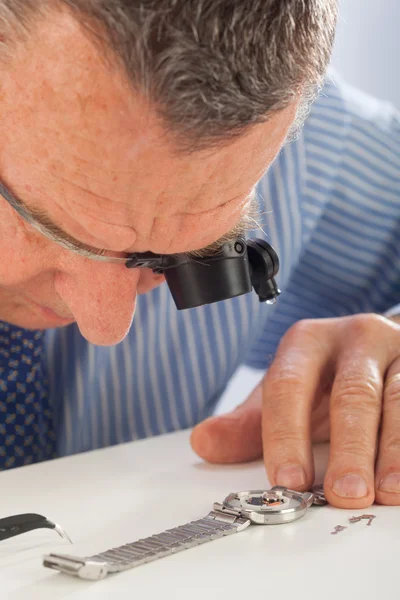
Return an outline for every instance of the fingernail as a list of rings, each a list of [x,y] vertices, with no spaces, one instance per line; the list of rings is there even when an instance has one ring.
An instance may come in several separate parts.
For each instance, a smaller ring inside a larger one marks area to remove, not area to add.
[[[306,475],[304,469],[299,465],[288,465],[279,469],[277,473],[276,480],[276,485],[278,485],[293,489],[305,485],[306,481]]]
[[[381,480],[379,486],[379,490],[385,492],[400,493],[400,473],[392,473]]]
[[[332,488],[334,492],[338,495],[342,497],[351,498],[361,498],[367,495],[368,491],[367,485],[363,478],[358,475],[352,474],[348,474],[340,479],[336,480]]]

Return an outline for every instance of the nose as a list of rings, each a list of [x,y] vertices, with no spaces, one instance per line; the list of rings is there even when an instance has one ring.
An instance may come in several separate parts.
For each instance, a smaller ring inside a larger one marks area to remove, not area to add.
[[[78,257],[69,262],[68,266],[58,270],[55,276],[55,290],[74,317],[82,335],[91,343],[102,346],[115,345],[125,338],[131,326],[135,309],[138,282],[140,278],[140,269],[127,269],[124,264],[116,264],[97,262],[86,258]]]

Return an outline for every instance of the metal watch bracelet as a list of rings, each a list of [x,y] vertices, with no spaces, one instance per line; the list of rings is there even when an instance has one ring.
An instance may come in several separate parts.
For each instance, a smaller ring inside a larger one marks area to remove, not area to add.
[[[116,573],[133,568],[160,558],[215,539],[244,530],[250,525],[251,520],[217,511],[211,511],[206,517],[129,544],[124,545],[87,558],[82,558],[66,555],[50,554],[44,557],[43,565],[50,568],[87,580],[101,580],[111,573]]]

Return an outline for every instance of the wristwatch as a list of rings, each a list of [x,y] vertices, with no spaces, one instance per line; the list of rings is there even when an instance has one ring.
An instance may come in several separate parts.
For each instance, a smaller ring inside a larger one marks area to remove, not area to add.
[[[229,494],[222,503],[214,503],[212,511],[203,518],[135,542],[126,544],[87,558],[58,554],[47,554],[42,561],[44,566],[86,580],[101,580],[109,574],[121,572],[215,539],[245,530],[250,524],[272,525],[288,523],[301,518],[312,504],[321,505],[326,503],[321,486],[315,487],[312,491],[301,493],[276,485],[270,490],[261,490],[243,491]]]

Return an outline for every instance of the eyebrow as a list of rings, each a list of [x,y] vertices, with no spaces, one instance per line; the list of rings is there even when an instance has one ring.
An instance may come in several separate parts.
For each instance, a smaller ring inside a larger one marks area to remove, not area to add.
[[[0,193],[25,222],[32,226],[44,236],[64,248],[87,258],[94,260],[106,262],[126,262],[132,255],[137,253],[119,252],[96,248],[79,241],[63,230],[56,224],[52,221],[45,211],[34,207],[29,208],[24,201],[11,192],[10,189],[0,182]],[[230,242],[244,235],[245,231],[251,228],[251,223],[256,223],[256,218],[257,214],[255,192],[253,191],[249,196],[250,212],[243,215],[240,221],[232,230],[225,234],[218,240],[204,248],[199,250],[185,252],[178,254],[196,257],[210,256],[219,250],[225,243]]]
[[[65,249],[72,251],[88,258],[98,260],[120,262],[127,260],[129,255],[122,257],[120,253],[115,253],[115,256],[105,256],[107,251],[92,247],[77,240],[63,230],[51,220],[45,212],[40,209],[34,208],[29,208],[24,201],[19,198],[0,182],[0,193],[25,222],[32,226],[43,235],[47,238],[61,246]]]

